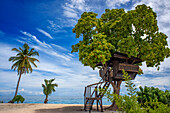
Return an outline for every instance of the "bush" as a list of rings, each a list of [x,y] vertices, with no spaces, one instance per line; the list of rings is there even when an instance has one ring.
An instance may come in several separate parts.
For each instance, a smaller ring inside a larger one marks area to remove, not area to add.
[[[12,102],[16,102],[19,103],[19,102],[23,103],[25,99],[20,95],[15,96],[12,100]]]
[[[118,106],[119,109],[117,109],[123,113],[125,112],[128,113],[169,113],[170,109],[170,106],[169,108],[168,104],[164,104],[165,102],[164,103],[157,101],[160,99],[154,99],[151,101],[142,101],[143,106],[142,107],[140,102],[139,104],[138,101],[139,97],[136,94],[136,90],[135,85],[131,80],[130,82],[130,78],[127,73],[123,71],[126,85],[124,86],[127,87],[128,95],[121,96],[121,95],[118,96],[117,94],[111,93],[111,89],[107,90],[105,95],[108,99],[108,100],[112,102],[115,101],[117,106]],[[168,95],[169,92],[165,91],[166,94]],[[145,95],[147,99],[148,97],[148,95]],[[160,100],[164,100],[164,97],[163,99],[161,98]],[[166,95],[162,96],[165,97],[165,96]],[[147,90],[149,89],[144,89]],[[156,90],[158,90],[157,88]],[[158,94],[160,94],[159,92]]]
[[[140,91],[137,91],[138,98],[138,102],[143,106],[144,106],[144,103],[147,102],[151,102],[155,100],[158,102],[162,102],[161,103],[170,105],[170,93],[167,89],[165,92],[157,88],[151,87],[147,87],[146,85],[143,89],[141,86],[139,87]]]
[[[143,109],[149,113],[169,113],[170,109],[170,106],[169,108],[168,104],[164,104],[160,102],[157,101],[157,100],[153,100],[155,101],[145,102],[144,105]]]
[[[0,101],[0,103],[3,103],[3,101]]]

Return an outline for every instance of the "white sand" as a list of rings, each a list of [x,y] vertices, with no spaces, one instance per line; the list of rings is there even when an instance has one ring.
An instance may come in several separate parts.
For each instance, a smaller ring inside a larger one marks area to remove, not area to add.
[[[0,113],[89,113],[89,111],[84,111],[83,109],[84,105],[82,104],[16,104],[4,103],[0,103]],[[93,106],[94,109],[90,112],[93,113],[101,113],[97,111],[96,110],[96,106]],[[113,113],[110,111],[104,111],[104,113]]]

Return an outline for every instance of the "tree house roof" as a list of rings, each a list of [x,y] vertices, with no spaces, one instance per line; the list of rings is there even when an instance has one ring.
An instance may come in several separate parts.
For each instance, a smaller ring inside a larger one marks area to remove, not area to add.
[[[143,61],[141,59],[136,57],[132,56],[129,58],[127,54],[125,54],[118,52],[116,52],[112,54],[112,56],[109,61],[106,62],[109,67],[112,67],[113,65],[113,61],[115,60],[120,62],[121,63],[134,64],[140,63]],[[102,63],[99,63],[95,66],[102,66]]]

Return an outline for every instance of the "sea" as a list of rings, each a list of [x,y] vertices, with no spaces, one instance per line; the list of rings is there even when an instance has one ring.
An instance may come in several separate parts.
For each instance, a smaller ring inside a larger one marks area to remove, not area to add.
[[[49,104],[84,104],[84,97],[82,96],[70,96],[72,97],[66,96],[49,96],[48,101]],[[44,103],[45,96],[41,95],[37,95],[31,96],[33,95],[27,95],[29,96],[24,96],[25,100],[24,103]],[[4,95],[0,95],[0,101],[4,101],[2,102],[5,103],[9,102],[12,98],[11,96],[6,96],[8,95],[2,96]],[[108,101],[106,97],[103,97],[103,101],[102,99],[103,105],[109,105],[112,103]],[[96,103],[95,101],[94,104]]]

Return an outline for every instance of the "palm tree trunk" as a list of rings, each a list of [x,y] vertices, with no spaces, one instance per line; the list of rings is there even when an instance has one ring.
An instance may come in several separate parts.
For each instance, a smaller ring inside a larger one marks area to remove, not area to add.
[[[20,71],[20,74],[18,80],[16,89],[15,94],[13,98],[17,96],[19,85],[21,78],[22,73]],[[14,103],[12,100],[7,103]]]
[[[20,73],[19,78],[17,84],[16,91],[15,92],[15,96],[13,97],[16,97],[18,92],[19,85],[22,73]]]
[[[44,102],[45,105],[48,101],[48,96],[47,94]]]

